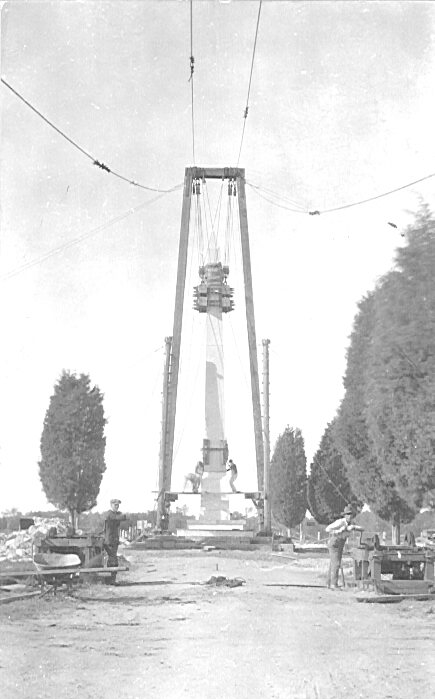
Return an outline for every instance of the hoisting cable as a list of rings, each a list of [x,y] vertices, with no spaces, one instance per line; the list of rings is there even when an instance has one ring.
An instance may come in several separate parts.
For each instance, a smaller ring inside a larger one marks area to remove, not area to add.
[[[229,241],[228,250],[228,261],[232,257],[234,264],[240,264],[240,260],[238,260],[238,256],[240,252],[239,248],[236,245],[236,240],[239,241],[241,240],[240,219],[237,213],[238,196],[236,183],[233,181],[233,194],[234,200],[232,206],[232,213],[233,219],[231,225],[231,236]],[[236,210],[236,214],[234,216],[234,210]]]
[[[279,201],[281,201],[291,205],[297,208],[306,213],[308,210],[307,204],[302,204],[295,200],[291,198],[287,195],[282,193],[274,187],[273,189],[263,186],[257,185],[250,181],[249,182],[245,180],[246,184],[254,188],[259,189],[265,194]]]
[[[238,157],[237,162],[237,167],[238,167],[240,159],[243,143],[247,118],[249,109],[249,102],[252,79],[254,63],[257,42],[259,26],[262,4],[262,0],[260,0],[259,5],[256,28],[254,44],[251,65],[247,96],[246,105],[244,112],[243,119],[244,119],[241,139]]]
[[[173,465],[176,465],[180,447],[183,442],[185,430],[187,425],[189,416],[192,414],[192,409],[200,368],[200,362],[196,362],[196,369],[194,379],[189,381],[186,410],[184,412],[178,437],[178,441],[174,443],[173,461]],[[180,376],[191,376],[194,359],[193,347],[194,329],[196,314],[191,314],[190,331],[186,345],[180,356],[179,370]],[[190,253],[187,267],[188,273],[188,277],[186,281],[187,288],[192,288],[194,245],[189,245]],[[201,181],[195,178],[193,193],[200,202],[201,186]]]
[[[207,184],[205,179],[204,186],[205,196],[207,200],[208,213],[210,222],[211,233],[212,239],[213,248],[216,252],[218,248],[218,237],[220,221],[220,215],[222,200],[223,181],[222,181],[219,194],[219,197],[214,217],[213,218],[211,207],[210,199]],[[205,203],[204,201],[205,215],[207,217],[207,210],[205,207]],[[210,251],[210,245],[208,249]]]
[[[173,191],[179,187],[179,185],[170,189],[161,189],[144,185],[135,181],[116,172],[105,164],[94,157],[56,126],[17,91],[3,78],[1,78],[1,82],[23,102],[52,128],[84,155],[91,160],[93,164],[108,173],[136,187],[149,191],[164,193],[168,193]]]
[[[193,186],[193,191],[195,206],[194,223],[198,249],[198,265],[199,267],[204,265],[204,242],[202,229],[200,219],[200,214],[199,210],[200,204],[200,184],[198,187],[195,179],[194,181]]]
[[[409,183],[391,190],[369,198],[340,206],[319,211],[320,210],[308,211],[309,215],[317,215],[334,212],[349,208],[367,203],[390,195],[410,187],[414,185],[434,177],[435,173],[433,173],[428,175]]]
[[[335,212],[361,205],[386,197],[425,181],[435,177],[435,172],[393,189],[365,199],[335,207],[321,210],[297,210],[276,201],[274,201],[264,194],[265,189],[259,186],[249,182],[245,182],[249,186],[261,197],[273,205],[293,212],[313,216],[319,216],[323,214]],[[397,228],[395,224],[388,222],[390,226]],[[284,202],[286,198],[277,196],[277,198],[281,198]],[[294,206],[298,206],[296,202]]]
[[[315,455],[313,457],[313,463],[320,467],[329,483],[330,483],[342,499],[346,502],[348,501],[348,498],[346,498],[338,487],[331,479],[328,472],[327,471],[322,465]]]
[[[236,190],[236,185],[234,180],[228,180],[228,196],[227,213],[225,233],[224,261],[224,263],[227,267],[229,264],[230,250],[230,241],[233,236],[233,200],[237,193]]]
[[[207,259],[211,262],[211,251],[215,251],[217,245],[217,241],[213,225],[213,222],[206,180],[205,179],[203,183],[204,193],[203,203],[204,209],[204,219],[206,224],[207,240]],[[207,217],[207,211],[206,202],[208,205],[208,211],[209,215]]]
[[[218,239],[220,227],[221,214],[222,208],[222,200],[224,180],[222,180],[219,192],[219,196],[217,205],[212,224],[215,231],[216,249],[218,245]],[[207,197],[208,205],[210,213],[210,217],[212,216],[209,195],[207,188]]]
[[[194,110],[194,70],[195,60],[193,54],[193,0],[190,0],[190,76],[189,81],[191,85],[191,119],[192,141],[192,146],[193,164],[196,165],[195,152],[195,133]]]
[[[69,240],[62,244],[48,251],[39,257],[29,261],[5,274],[0,277],[0,282],[10,279],[32,267],[43,262],[53,256],[89,238],[111,226],[123,220],[133,214],[157,201],[163,197],[165,193],[160,193],[151,199],[104,223],[77,237]]]
[[[306,215],[309,213],[308,210],[297,203],[286,197],[281,196],[272,192],[272,191],[246,181],[246,184],[254,190],[258,196],[259,196],[270,203],[276,206],[293,212],[302,214]],[[289,202],[292,206],[287,206],[276,200],[280,199],[285,202]],[[270,198],[274,196],[274,199]],[[298,208],[292,208],[294,207],[300,207]]]
[[[201,253],[202,257],[202,264],[205,264],[205,260],[206,256],[204,251],[207,243],[207,250],[209,247],[209,243],[207,223],[207,218],[204,211],[204,215],[203,217],[204,197],[204,189],[202,191],[202,196],[198,196],[197,199],[198,204],[197,208],[198,216],[198,229],[200,232],[200,234],[202,245]],[[201,184],[203,188],[205,183],[205,182],[198,179],[196,182],[196,194],[199,195],[201,194]],[[204,227],[205,229],[205,237],[204,234]],[[203,222],[203,221],[205,221],[205,227]]]

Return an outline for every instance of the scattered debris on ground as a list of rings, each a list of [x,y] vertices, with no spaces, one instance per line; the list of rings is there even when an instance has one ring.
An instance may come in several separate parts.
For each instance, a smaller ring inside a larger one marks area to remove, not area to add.
[[[0,533],[0,567],[3,561],[11,562],[27,560],[31,560],[34,547],[38,545],[41,540],[48,536],[49,532],[55,528],[58,535],[66,535],[67,526],[63,520],[58,518],[34,518],[36,523],[25,530],[14,531],[10,533]]]
[[[205,584],[209,585],[231,587],[235,587],[242,586],[247,581],[244,579],[239,577],[233,578],[227,578],[226,576],[220,575],[216,576],[212,575],[206,582]]]

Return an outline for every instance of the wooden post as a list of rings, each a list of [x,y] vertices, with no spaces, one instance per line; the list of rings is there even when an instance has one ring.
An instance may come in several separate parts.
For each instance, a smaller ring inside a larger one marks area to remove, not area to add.
[[[187,262],[192,188],[192,168],[186,168],[183,195],[183,200],[179,247],[176,292],[172,341],[171,366],[168,391],[167,427],[165,439],[166,440],[164,457],[165,461],[163,468],[163,490],[171,491],[171,483],[173,452],[177,394],[180,353],[184,298]]]
[[[163,381],[162,404],[161,436],[159,460],[159,476],[157,506],[157,518],[156,527],[160,528],[164,511],[165,473],[167,461],[167,453],[168,441],[167,437],[168,423],[168,402],[171,352],[172,342],[172,337],[165,337],[165,363]]]
[[[375,583],[375,585],[381,581],[381,577],[382,561],[381,557],[375,553],[372,556],[370,563],[370,570],[372,579]]]
[[[264,481],[263,488],[264,492],[263,496],[264,500],[264,531],[269,537],[271,533],[271,512],[270,489],[270,432],[269,428],[270,424],[269,405],[269,348],[270,340],[266,339],[262,341],[263,349],[263,424],[264,446]]]
[[[398,515],[394,515],[392,526],[392,544],[395,545],[400,545],[400,516]]]
[[[424,580],[429,582],[433,584],[434,582],[434,560],[432,552],[426,552],[425,557],[425,565]]]
[[[243,265],[245,300],[250,368],[252,402],[257,470],[258,489],[260,490],[264,480],[264,456],[260,398],[259,380],[256,339],[253,292],[249,240],[246,200],[244,170],[239,170],[237,174],[237,184],[240,224],[242,257]]]

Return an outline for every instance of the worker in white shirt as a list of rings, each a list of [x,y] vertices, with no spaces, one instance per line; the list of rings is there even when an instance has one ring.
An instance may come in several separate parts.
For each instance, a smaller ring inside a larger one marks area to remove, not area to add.
[[[229,484],[233,493],[237,493],[238,492],[233,482],[237,479],[238,473],[237,467],[235,463],[234,463],[231,458],[228,462],[228,468],[225,470],[230,472]]]
[[[338,579],[345,542],[350,532],[355,530],[360,531],[364,531],[361,527],[351,523],[355,516],[352,506],[348,505],[344,510],[341,517],[327,526],[326,530],[329,534],[328,546],[330,558],[330,574],[329,581],[331,589],[338,589]]]
[[[195,472],[186,474],[183,488],[183,492],[186,492],[187,484],[190,482],[193,493],[198,493],[204,473],[204,465],[202,461],[198,461],[195,468]]]

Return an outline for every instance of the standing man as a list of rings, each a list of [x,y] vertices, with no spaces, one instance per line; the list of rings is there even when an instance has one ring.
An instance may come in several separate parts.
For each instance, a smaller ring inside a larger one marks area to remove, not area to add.
[[[128,518],[118,510],[121,502],[119,499],[115,498],[110,501],[110,510],[105,514],[104,533],[104,550],[108,553],[107,567],[118,567],[118,559],[117,554],[119,543],[119,534],[121,521],[125,521]],[[112,572],[107,584],[115,584],[116,580],[116,572]]]
[[[329,581],[329,586],[333,589],[338,589],[338,577],[345,543],[350,531],[356,530],[363,531],[361,527],[351,523],[355,516],[352,506],[348,505],[344,510],[341,517],[326,527],[326,530],[330,535],[328,542],[328,546],[330,558]]]
[[[238,492],[235,486],[234,485],[234,481],[237,479],[238,473],[236,464],[230,459],[228,462],[228,467],[226,470],[227,472],[230,471],[229,485],[230,485],[232,492],[236,493]]]

